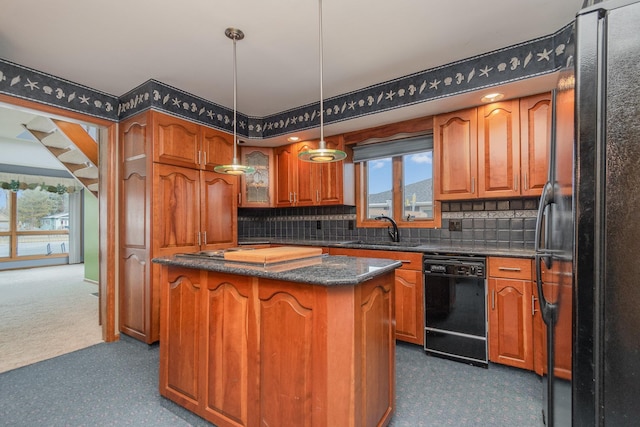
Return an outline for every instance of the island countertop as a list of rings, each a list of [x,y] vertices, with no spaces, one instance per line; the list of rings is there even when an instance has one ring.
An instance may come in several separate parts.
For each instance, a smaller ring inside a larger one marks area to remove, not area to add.
[[[151,261],[159,264],[249,276],[309,284],[328,286],[347,285],[356,285],[401,267],[402,262],[389,259],[366,258],[347,256],[332,256],[326,255],[265,265],[216,259],[203,259],[192,257],[185,257],[177,255],[155,258]]]

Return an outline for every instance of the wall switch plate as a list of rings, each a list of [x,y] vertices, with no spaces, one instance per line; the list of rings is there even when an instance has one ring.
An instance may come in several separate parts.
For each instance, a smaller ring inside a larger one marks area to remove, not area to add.
[[[462,231],[462,225],[461,220],[449,220],[449,231]]]

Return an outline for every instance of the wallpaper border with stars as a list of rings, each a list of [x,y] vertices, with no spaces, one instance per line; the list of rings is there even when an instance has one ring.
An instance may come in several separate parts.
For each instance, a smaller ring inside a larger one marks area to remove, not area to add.
[[[571,23],[554,34],[399,78],[374,85],[324,100],[324,123],[329,124],[468,92],[555,72],[565,65],[574,52],[574,24]],[[5,60],[0,59],[0,93],[15,96],[114,121],[119,121],[149,109],[158,110],[228,132],[233,132],[233,110],[155,80],[149,80],[118,98]],[[237,131],[240,136],[254,140],[274,137],[319,126],[319,101],[265,117],[253,117],[237,112]]]

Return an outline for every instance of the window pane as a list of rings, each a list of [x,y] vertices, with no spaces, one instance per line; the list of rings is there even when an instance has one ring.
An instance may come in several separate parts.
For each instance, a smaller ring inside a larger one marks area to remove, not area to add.
[[[370,219],[380,215],[384,215],[392,217],[393,212],[392,199],[392,158],[388,158],[366,161],[367,181],[367,209],[366,218]]]
[[[10,205],[11,201],[11,197],[10,190],[0,190],[0,232],[6,231],[10,231],[10,215],[11,209]]]
[[[0,236],[0,258],[5,257],[9,257],[10,255],[10,237],[8,236]]]
[[[41,255],[64,254],[68,253],[69,243],[69,238],[67,234],[58,235],[32,235],[18,236],[17,249],[17,255],[20,256]]]
[[[421,153],[411,154],[403,156],[403,220],[417,219],[433,219],[433,192],[432,151],[430,150]]]
[[[38,188],[33,190],[20,190],[17,194],[17,231],[48,230],[64,230],[69,228],[69,205],[67,193],[60,194],[42,191]]]

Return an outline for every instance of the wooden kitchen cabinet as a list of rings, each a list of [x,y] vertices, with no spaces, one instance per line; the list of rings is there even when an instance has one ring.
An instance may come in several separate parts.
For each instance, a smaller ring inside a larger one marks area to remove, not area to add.
[[[393,273],[389,272],[356,285],[328,286],[305,284],[247,275],[240,275],[163,265],[161,273],[162,293],[159,393],[218,426],[288,426],[300,424],[310,426],[362,426],[387,425],[395,409],[395,341],[393,337]]]
[[[252,174],[245,174],[241,176],[241,194],[239,202],[239,207],[271,207],[275,206],[274,197],[274,190],[275,186],[274,177],[275,173],[274,168],[274,157],[272,148],[256,147],[241,147],[241,164],[254,167],[256,171]]]
[[[216,165],[231,163],[233,156],[233,136],[221,131],[181,119],[154,111],[150,113],[153,123],[153,139],[154,143],[153,162],[197,169],[213,170]]]
[[[546,181],[547,174],[551,119],[551,93],[546,93],[525,98],[489,104],[480,107],[434,116],[434,150],[437,160],[434,165],[434,174],[436,178],[436,200],[460,200],[480,198],[509,198],[523,196],[539,196]]]
[[[520,99],[520,112],[521,176],[521,195],[526,196],[539,196],[548,178],[549,150],[551,137],[552,109],[552,103],[551,92]]]
[[[520,195],[520,134],[519,111],[519,99],[509,101],[492,103],[478,108],[478,134],[477,138],[478,148],[478,198],[512,197]]]
[[[395,301],[396,323],[396,339],[424,346],[424,297],[422,267],[422,253],[404,252],[362,249],[336,248],[332,246],[329,250],[329,255],[342,255],[362,257],[394,259],[400,261],[404,264],[395,271]]]
[[[297,161],[295,157],[294,150],[295,145],[287,145],[274,148],[274,157],[276,177],[275,183],[276,203],[277,207],[286,207],[295,205],[295,185]]]
[[[434,163],[434,175],[436,177],[435,200],[451,200],[477,198],[476,184],[477,176],[477,110],[473,108],[451,113],[434,116],[434,155],[438,157]]]
[[[160,267],[150,263],[153,257],[237,245],[237,209],[238,178],[208,171],[214,164],[227,162],[225,145],[220,132],[153,111],[149,111],[120,122],[119,138],[121,158],[120,193],[120,233],[119,330],[148,344],[159,340],[159,287]],[[215,156],[202,154],[203,141],[215,153],[222,153],[222,160]]]
[[[570,380],[572,376],[572,297],[572,284],[566,277],[570,277],[572,268],[571,262],[555,260],[553,270],[547,270],[543,263],[542,269],[543,285],[544,294],[549,302],[561,305],[555,329],[555,344],[554,375],[559,378]],[[547,328],[541,316],[537,289],[534,282],[534,294],[536,301],[536,314],[534,318],[534,371],[540,375],[548,373],[547,354]]]
[[[533,369],[534,352],[533,347],[533,320],[532,261],[528,259],[489,257],[488,262],[488,327],[489,361],[530,370]]]
[[[355,188],[353,178],[353,164],[349,157],[343,161],[320,164],[298,160],[298,154],[312,148],[317,148],[318,140],[314,141],[305,141],[284,147],[279,147],[274,150],[276,169],[276,194],[277,206],[309,206],[353,204],[354,200]],[[327,148],[344,150],[343,137],[339,135],[326,138],[325,143]]]

